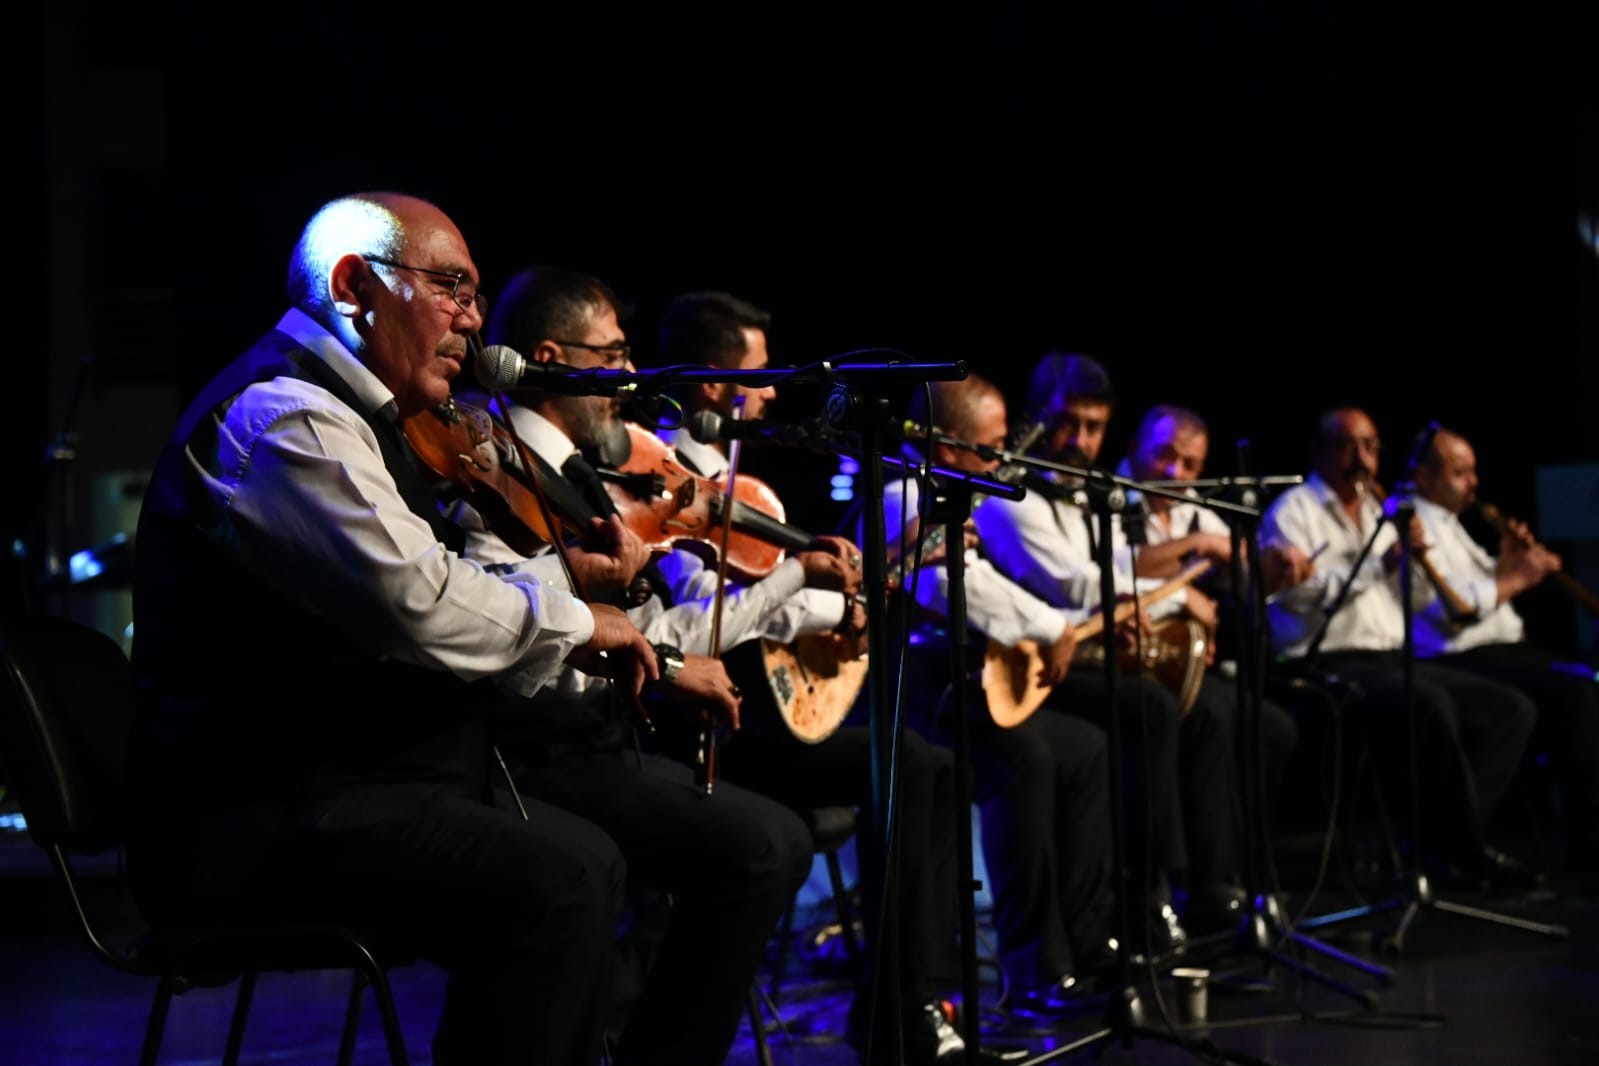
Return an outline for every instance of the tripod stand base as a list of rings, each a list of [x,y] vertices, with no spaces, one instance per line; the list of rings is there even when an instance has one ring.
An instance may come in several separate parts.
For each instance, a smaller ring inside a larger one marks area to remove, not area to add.
[[[1401,894],[1387,900],[1306,920],[1299,923],[1299,928],[1321,928],[1388,911],[1401,910],[1401,916],[1394,929],[1377,941],[1379,949],[1387,954],[1397,954],[1403,950],[1405,937],[1423,910],[1436,910],[1537,934],[1563,939],[1570,938],[1570,929],[1565,926],[1538,922],[1437,898],[1426,875],[1418,870],[1412,870],[1404,876]]]
[[[1246,912],[1229,938],[1232,952],[1260,959],[1266,964],[1290,972],[1354,1000],[1365,1010],[1375,1011],[1379,1002],[1371,992],[1354,987],[1323,972],[1308,961],[1296,956],[1306,951],[1357,970],[1386,987],[1392,983],[1394,971],[1350,954],[1287,927],[1276,899],[1270,896],[1257,896],[1251,910]]]
[[[1034,1066],[1059,1059],[1077,1052],[1115,1042],[1130,1050],[1138,1038],[1153,1040],[1183,1048],[1204,1061],[1224,1061],[1238,1063],[1242,1066],[1274,1066],[1270,1061],[1243,1053],[1221,1048],[1208,1038],[1184,1036],[1180,1033],[1148,1025],[1142,1000],[1134,986],[1125,986],[1112,994],[1106,1013],[1106,1028],[1027,1060],[1017,1066]]]

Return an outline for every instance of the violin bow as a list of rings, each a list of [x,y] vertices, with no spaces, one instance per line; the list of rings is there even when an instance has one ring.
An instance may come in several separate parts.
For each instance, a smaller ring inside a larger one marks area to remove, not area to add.
[[[728,460],[723,496],[727,503],[721,514],[722,549],[718,555],[716,584],[713,602],[709,651],[713,658],[721,658],[721,633],[733,512],[734,491],[740,452],[741,439],[735,438],[729,441]],[[717,739],[715,723],[708,715],[702,723],[700,738],[700,770],[703,775],[703,785],[706,795],[711,794],[714,786]],[[745,398],[741,393],[733,396],[731,418],[736,421],[742,418]]]

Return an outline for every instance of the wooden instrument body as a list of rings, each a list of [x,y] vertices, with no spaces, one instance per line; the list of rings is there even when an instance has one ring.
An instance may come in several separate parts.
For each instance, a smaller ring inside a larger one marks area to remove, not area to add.
[[[655,478],[651,492],[640,494],[628,488],[628,482],[607,481],[607,487],[623,516],[624,524],[652,547],[689,546],[713,562],[726,551],[728,567],[738,579],[749,582],[769,575],[785,558],[786,552],[809,550],[817,545],[814,535],[788,524],[781,498],[764,482],[742,472],[733,478],[732,514],[726,513],[725,481],[695,475],[678,460],[674,451],[646,428],[629,422],[630,456],[618,470],[625,475],[647,475]],[[847,659],[846,640],[832,631],[803,634],[787,644],[765,639],[748,643],[759,648],[758,662],[740,646],[723,655],[729,669],[737,671],[748,698],[743,714],[747,727],[759,728],[767,703],[797,740],[818,744],[838,729],[854,704],[867,676],[867,658]],[[764,673],[764,685],[751,684],[756,669]]]
[[[1035,641],[1022,641],[1010,648],[991,640],[987,641],[981,678],[990,717],[1001,728],[1011,728],[1025,720],[1044,703],[1052,689],[1038,681],[1044,663],[1041,650]],[[1175,629],[1157,628],[1157,636],[1165,632],[1158,646],[1154,638],[1145,640],[1146,654],[1159,664],[1172,663],[1170,669],[1182,674],[1181,685],[1191,685],[1197,697],[1198,680],[1186,680],[1191,667],[1176,649],[1186,649],[1192,655],[1193,639],[1191,635],[1179,636]],[[1211,569],[1211,561],[1203,560],[1186,567],[1179,575],[1139,599],[1148,607],[1175,594]],[[1097,614],[1076,627],[1080,656],[1085,655],[1089,640],[1103,632],[1103,615]],[[1114,611],[1118,622],[1125,621],[1134,609],[1131,600],[1118,605]],[[1202,643],[1199,648],[1197,673],[1202,678],[1207,650]],[[1123,671],[1139,666],[1130,650]],[[1201,625],[1199,632],[1202,640],[1209,641]],[[1181,697],[1186,689],[1173,688]],[[1190,696],[1185,710],[1193,704]]]

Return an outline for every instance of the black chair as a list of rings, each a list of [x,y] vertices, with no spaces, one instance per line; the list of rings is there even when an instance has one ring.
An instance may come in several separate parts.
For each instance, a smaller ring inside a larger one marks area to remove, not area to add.
[[[814,852],[823,855],[832,892],[832,899],[850,971],[858,974],[863,949],[856,937],[854,911],[844,878],[839,851],[855,834],[860,816],[853,806],[826,806],[800,812],[811,830]],[[748,996],[748,1014],[758,1063],[762,1066],[773,1066],[762,1009],[763,998],[778,1028],[784,1027],[776,1003],[787,965],[787,959],[793,948],[793,923],[795,908],[792,901],[778,930],[776,953],[767,989],[764,994],[752,983]]]
[[[827,806],[801,812],[811,831],[815,852],[824,857],[841,938],[850,971],[857,972],[861,964],[861,947],[856,937],[854,909],[844,878],[839,851],[855,834],[859,814],[852,806]],[[767,996],[775,1003],[786,974],[788,956],[793,951],[793,924],[795,909],[791,902],[780,927],[778,947],[767,989]]]
[[[116,642],[96,629],[59,617],[33,617],[10,628],[0,639],[6,677],[0,697],[0,754],[32,839],[49,854],[81,933],[96,956],[122,973],[158,979],[141,1054],[141,1066],[156,1063],[172,996],[199,987],[219,987],[239,981],[223,1064],[236,1064],[258,973],[351,969],[356,973],[346,1008],[338,1062],[345,1066],[352,1060],[364,990],[369,984],[378,1003],[391,1064],[405,1066],[409,1062],[386,970],[413,959],[385,957],[350,931],[330,926],[288,925],[257,927],[153,928],[139,915],[122,877],[114,878],[114,899],[107,899],[74,870],[73,861],[119,849],[125,842],[127,799],[126,753],[134,719],[135,694],[130,662]],[[131,913],[135,928],[126,928]]]

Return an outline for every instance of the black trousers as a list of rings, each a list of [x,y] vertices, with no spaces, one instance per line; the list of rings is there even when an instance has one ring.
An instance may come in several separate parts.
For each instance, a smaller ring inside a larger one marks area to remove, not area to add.
[[[1237,683],[1212,670],[1205,673],[1193,706],[1183,717],[1180,729],[1179,767],[1183,821],[1188,855],[1188,880],[1196,888],[1212,882],[1239,883],[1246,872],[1244,787],[1255,754],[1245,750],[1246,731],[1239,715]],[[1299,728],[1287,711],[1263,697],[1260,710],[1260,754],[1267,797],[1273,794],[1299,741]],[[1266,815],[1264,810],[1250,812],[1256,825]]]
[[[957,982],[960,972],[957,950],[958,916],[954,771],[952,756],[908,730],[902,735],[896,772],[899,792],[897,864],[893,905],[898,915],[899,982],[905,1007],[931,1000],[939,982]],[[838,805],[858,806],[857,852],[868,942],[879,944],[884,849],[873,804],[873,766],[869,728],[845,725],[817,744],[809,744],[778,728],[738,734],[721,747],[722,776],[799,809]],[[856,1002],[864,1002],[875,972],[869,965],[862,975]]]
[[[1447,853],[1476,851],[1487,843],[1483,823],[1498,807],[1518,769],[1538,714],[1532,700],[1518,689],[1432,660],[1414,662],[1413,683],[1419,827],[1410,823],[1409,720],[1402,652],[1349,651],[1323,654],[1318,661],[1319,671],[1355,688],[1345,710],[1352,722],[1367,738],[1401,826],[1420,833],[1419,845]]]
[[[1102,951],[1110,933],[1112,853],[1107,744],[1103,730],[1084,719],[1043,708],[1011,728],[1000,728],[987,713],[982,690],[974,685],[967,706],[973,711],[968,732],[974,795],[980,813],[985,864],[991,881],[999,958],[1007,977],[1017,987],[1042,989],[1076,972],[1075,957],[1096,948]],[[934,733],[943,743],[955,743],[947,713],[938,719]]]
[[[1590,667],[1583,676],[1560,668],[1560,659],[1548,650],[1524,643],[1492,644],[1428,660],[1438,665],[1461,670],[1514,686],[1527,694],[1537,706],[1538,716],[1533,739],[1539,749],[1549,754],[1558,788],[1568,862],[1591,869],[1599,860],[1599,688]]]
[[[695,785],[690,768],[665,756],[614,750],[555,752],[524,747],[515,751],[517,787],[525,794],[580,814],[606,831],[626,858],[629,884],[671,894],[670,917],[642,991],[626,1023],[613,1061],[714,1066],[725,1059],[740,1023],[751,981],[770,935],[810,871],[813,844],[807,827],[787,806],[722,779],[709,795]]]
[[[1075,972],[1074,955],[1104,943],[1109,934],[1111,857],[1110,779],[1103,731],[1087,720],[1043,707],[1009,730],[995,725],[980,687],[972,683],[967,694],[969,757],[973,796],[981,821],[985,864],[992,889],[999,958],[1009,980],[1020,988],[1041,988]],[[950,651],[947,639],[930,630],[911,649],[906,672],[907,720],[927,737],[948,748],[955,748]],[[980,662],[982,639],[975,637],[967,658],[972,665]]]
[[[432,784],[364,784],[342,788],[291,818],[273,816],[234,825],[193,861],[172,865],[142,863],[136,884],[156,920],[180,922],[188,915],[219,920],[286,919],[341,923],[396,949],[413,950],[448,973],[446,1001],[434,1042],[434,1060],[444,1066],[463,1064],[589,1064],[598,1060],[610,972],[613,932],[626,868],[616,844],[592,823],[532,800],[528,819],[456,788]]]
[[[1086,718],[1106,731],[1110,728],[1109,701],[1114,698],[1117,710],[1121,759],[1119,768],[1124,811],[1123,852],[1136,891],[1160,889],[1171,872],[1188,868],[1181,799],[1178,787],[1181,709],[1176,697],[1161,683],[1149,677],[1120,675],[1109,688],[1101,669],[1074,669],[1052,693],[1047,707]]]

